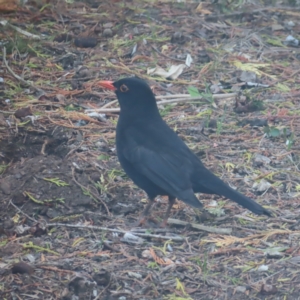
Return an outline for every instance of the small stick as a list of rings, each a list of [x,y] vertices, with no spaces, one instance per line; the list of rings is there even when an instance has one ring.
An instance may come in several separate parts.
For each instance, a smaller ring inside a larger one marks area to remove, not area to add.
[[[204,97],[200,96],[201,97],[191,97],[188,95],[184,95],[184,98],[182,98],[167,100],[158,101],[156,105],[160,105],[168,103],[174,103],[183,102],[194,101],[203,100]],[[120,108],[105,108],[111,105],[109,104],[114,104],[118,101],[116,100],[115,100],[111,102],[106,104],[102,107],[97,109],[87,109],[86,108],[85,113],[92,112],[98,112],[102,113],[109,112],[120,112]],[[237,95],[234,93],[230,93],[232,94],[218,94],[211,96],[215,99],[225,99],[233,97]],[[170,98],[172,97],[166,96],[164,97],[166,98]],[[158,99],[163,99],[162,96]]]
[[[102,203],[106,210],[108,215],[111,216],[111,214],[106,204],[101,198],[96,195],[91,191],[89,189],[82,185],[76,180],[75,175],[75,170],[72,166],[72,178],[75,183],[84,190],[86,190],[94,197]]]
[[[13,206],[16,210],[25,216],[30,220],[36,223],[37,222],[39,221],[32,218],[16,206],[12,201],[12,199],[10,199],[9,204]]]
[[[129,232],[131,231],[127,231],[115,229],[104,227],[88,225],[76,225],[72,224],[56,223],[50,223],[52,224],[48,224],[48,226],[61,226],[75,228],[91,229],[96,230],[100,230],[104,231],[115,232],[124,234]],[[155,238],[169,240],[178,241],[180,241],[178,242],[186,240],[182,237],[178,236],[166,236],[154,234],[150,234],[144,233],[133,232],[134,235],[142,237]]]
[[[24,35],[30,38],[35,39],[41,40],[41,36],[36,35],[22,29],[11,24],[7,21],[5,20],[1,20],[0,23],[1,25],[6,26],[7,26]]]
[[[175,219],[169,218],[167,221],[168,224],[182,225],[183,226],[190,225],[192,228],[208,232],[222,234],[231,234],[232,232],[232,228],[228,228],[210,227],[194,223],[191,223]]]
[[[180,59],[171,57],[166,55],[165,54],[160,52],[157,48],[152,45],[151,44],[151,48],[160,55],[166,58],[176,61],[183,62],[184,64],[185,60]]]
[[[3,47],[2,49],[3,57],[3,61],[7,69],[12,75],[15,78],[23,84],[30,87],[34,89],[35,91],[45,93],[42,90],[36,87],[30,83],[26,81],[21,77],[13,72],[14,71],[10,68],[6,59],[6,47]]]
[[[64,227],[75,228],[79,228],[97,230],[107,231],[111,232],[115,232],[124,234],[129,232],[131,231],[127,231],[109,228],[105,227],[95,226],[69,224],[59,223],[46,223],[45,225],[46,227],[55,226]],[[160,239],[171,240],[180,242],[186,240],[182,237],[178,236],[166,236],[155,234],[133,232],[134,235],[142,237],[151,238],[156,238]],[[39,221],[32,218],[25,213],[15,205],[13,204],[11,200],[10,200],[9,204],[13,206],[19,212],[27,217],[27,218],[36,223]]]

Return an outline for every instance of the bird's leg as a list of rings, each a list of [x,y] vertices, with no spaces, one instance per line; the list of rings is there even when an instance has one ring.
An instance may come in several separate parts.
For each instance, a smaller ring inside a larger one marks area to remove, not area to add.
[[[166,227],[168,218],[170,214],[172,207],[175,202],[175,199],[177,198],[170,196],[169,195],[168,200],[169,202],[167,210],[163,221],[161,225],[161,227]]]
[[[144,224],[147,220],[147,218],[151,209],[152,206],[154,202],[154,198],[150,198],[149,196],[148,201],[148,202],[143,212],[142,211],[142,215],[138,222],[138,226],[140,226]]]

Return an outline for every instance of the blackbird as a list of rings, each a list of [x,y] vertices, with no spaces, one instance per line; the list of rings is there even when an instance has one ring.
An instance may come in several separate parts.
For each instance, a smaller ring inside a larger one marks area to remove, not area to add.
[[[160,115],[154,94],[148,85],[144,80],[132,77],[121,79],[115,82],[109,81],[100,81],[100,86],[115,91],[120,107],[120,114],[117,125],[116,134],[116,146],[118,158],[122,167],[135,184],[147,193],[149,201],[143,212],[143,218],[140,222],[144,221],[150,210],[156,196],[161,195],[168,196],[169,203],[163,223],[165,225],[176,198],[194,207],[201,209],[203,206],[194,193],[215,194],[229,198],[242,206],[259,215],[264,214],[271,217],[271,213],[253,200],[236,191],[207,169],[200,160],[165,122]]]

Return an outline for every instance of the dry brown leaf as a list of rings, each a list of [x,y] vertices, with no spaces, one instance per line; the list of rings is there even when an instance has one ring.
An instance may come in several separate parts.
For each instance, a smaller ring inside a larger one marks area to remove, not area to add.
[[[162,265],[168,265],[173,264],[173,261],[167,258],[162,258],[158,257],[153,249],[154,248],[150,248],[149,250],[152,257],[157,264]]]
[[[202,2],[197,6],[196,11],[197,13],[201,13],[202,14],[207,15],[211,14],[211,11],[207,10],[208,9],[203,8],[203,2]]]
[[[0,0],[0,12],[9,12],[14,11],[18,8],[17,4],[18,4],[17,0],[9,0],[11,1],[4,0]]]

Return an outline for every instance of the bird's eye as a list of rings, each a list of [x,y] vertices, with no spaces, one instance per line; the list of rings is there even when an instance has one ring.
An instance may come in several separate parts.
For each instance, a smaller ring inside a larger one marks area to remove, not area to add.
[[[129,90],[127,86],[124,84],[120,86],[120,91],[124,93],[128,91]]]

